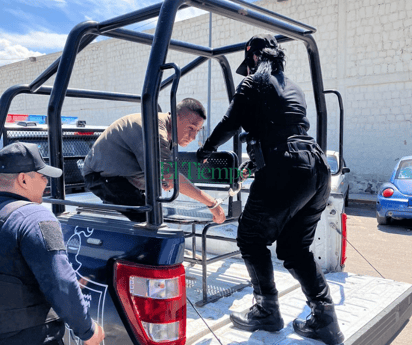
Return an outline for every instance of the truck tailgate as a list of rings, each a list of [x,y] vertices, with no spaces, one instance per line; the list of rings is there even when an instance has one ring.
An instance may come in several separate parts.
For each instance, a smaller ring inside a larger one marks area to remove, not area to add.
[[[345,336],[344,344],[371,345],[386,344],[410,317],[412,313],[412,285],[374,277],[356,275],[344,272],[326,274],[332,293],[341,329]],[[216,302],[196,308],[223,344],[243,343],[258,344],[323,344],[322,342],[303,338],[294,333],[292,325],[293,320],[297,317],[305,319],[310,313],[310,309],[306,305],[304,296],[297,281],[285,270],[275,262],[275,279],[280,295],[280,309],[285,322],[285,328],[276,334],[263,331],[257,331],[253,333],[239,330],[233,327],[229,319],[230,312],[247,310],[252,304],[253,297],[251,286],[228,297],[223,298]],[[246,281],[248,277],[246,269],[240,260],[235,258],[209,265],[208,288],[211,293],[222,292],[234,285]],[[187,344],[219,344],[216,339],[203,322],[189,303],[188,308],[187,333]],[[201,268],[196,266],[187,266],[186,270],[187,288],[187,296],[193,303],[201,299]]]

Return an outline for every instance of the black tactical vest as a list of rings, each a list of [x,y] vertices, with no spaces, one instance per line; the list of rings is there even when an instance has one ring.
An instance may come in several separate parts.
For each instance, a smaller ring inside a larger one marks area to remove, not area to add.
[[[44,324],[48,320],[57,318],[57,316],[44,296],[36,282],[32,285],[24,284],[19,277],[4,274],[0,273],[0,334],[20,331],[24,329]],[[0,205],[0,232],[9,215],[10,216],[15,210],[32,202],[20,200],[18,201],[7,201]]]

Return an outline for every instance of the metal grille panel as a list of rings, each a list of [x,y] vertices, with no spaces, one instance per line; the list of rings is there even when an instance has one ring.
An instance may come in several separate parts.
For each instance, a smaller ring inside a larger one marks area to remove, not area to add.
[[[197,161],[196,152],[179,152],[178,160],[176,164],[178,165],[180,173],[184,175],[193,183],[197,183],[232,184],[235,180],[236,182],[238,177],[237,166],[237,156],[232,152],[216,152],[208,159],[206,163],[198,163]]]
[[[90,135],[76,135],[72,132],[65,132],[63,134],[63,153],[64,157],[71,156],[86,156],[92,146],[101,133],[95,132]],[[48,157],[49,153],[48,146],[48,139],[47,132],[33,131],[7,131],[7,145],[17,141],[33,143],[38,145],[40,152],[43,157]]]
[[[65,177],[66,186],[69,187],[74,185],[79,186],[84,186],[84,182],[82,172],[85,157],[102,132],[93,131],[89,134],[81,134],[78,129],[71,130],[63,130],[63,148],[64,164],[63,168]],[[5,129],[4,146],[18,141],[23,142],[36,144],[38,146],[40,153],[47,164],[49,162],[48,133],[45,129],[31,130],[15,130]]]

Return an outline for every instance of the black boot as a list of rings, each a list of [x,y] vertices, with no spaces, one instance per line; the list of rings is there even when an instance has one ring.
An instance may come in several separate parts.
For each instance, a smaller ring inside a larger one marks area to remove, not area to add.
[[[280,330],[285,326],[279,310],[279,304],[277,295],[271,295],[265,296],[254,294],[257,303],[251,307],[248,311],[242,313],[240,312],[235,312],[230,315],[230,318],[235,327],[244,330],[249,331],[264,330],[270,332],[275,332]]]
[[[317,302],[306,302],[312,310],[311,317],[305,321],[297,319],[293,320],[293,327],[296,333],[304,337],[320,340],[329,345],[336,345],[342,343],[344,340],[344,335],[340,330],[335,311],[334,305],[333,303]]]
[[[325,303],[333,303],[332,298],[330,294],[330,290],[324,275],[320,266],[314,261],[313,254],[310,252],[310,256],[301,261],[298,266],[295,263],[293,269],[285,265],[285,266],[295,279],[299,281],[302,291],[306,297],[309,302],[316,302],[321,301]]]

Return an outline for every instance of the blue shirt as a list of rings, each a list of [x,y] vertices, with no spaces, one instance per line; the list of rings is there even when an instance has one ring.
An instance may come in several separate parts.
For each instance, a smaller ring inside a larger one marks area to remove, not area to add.
[[[63,240],[60,224],[54,215],[44,207],[38,204],[30,204],[21,207],[14,211],[5,222],[0,232],[0,273],[16,277],[26,284],[38,284],[41,291],[56,312],[73,330],[80,339],[87,340],[93,336],[95,326],[89,314],[73,269],[69,263]],[[0,203],[10,200],[28,200],[21,196],[12,193],[0,192]]]

